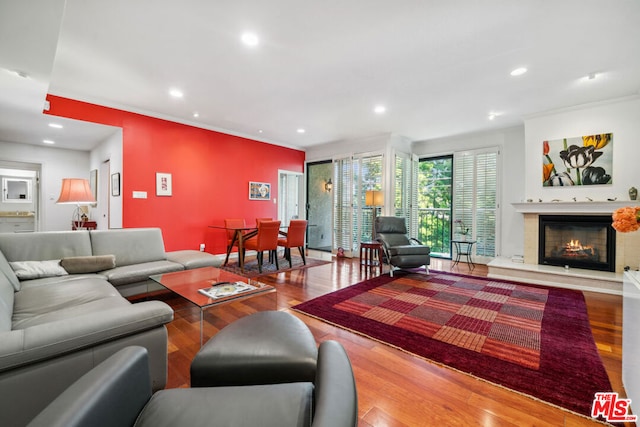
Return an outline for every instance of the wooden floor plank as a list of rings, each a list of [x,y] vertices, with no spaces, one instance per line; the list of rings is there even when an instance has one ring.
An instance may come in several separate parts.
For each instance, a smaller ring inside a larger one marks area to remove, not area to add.
[[[343,343],[352,361],[358,388],[360,426],[476,426],[596,426],[601,424],[453,370],[433,363],[289,309],[297,304],[362,281],[372,275],[361,269],[357,259],[338,259],[331,263],[306,269],[260,276],[259,280],[277,288],[278,295],[277,302],[278,309],[290,311],[308,325],[317,341],[335,339]],[[585,292],[585,299],[595,340],[615,391],[624,396],[621,379],[622,297],[589,292]],[[199,346],[199,324],[193,312],[188,310],[176,311],[175,320],[168,326],[169,342],[169,361],[168,388],[189,387],[189,365]],[[231,307],[227,310],[222,309],[215,327],[220,327],[260,308],[247,306],[243,307]],[[470,271],[464,263],[451,270],[457,273],[486,277],[488,269],[483,264]],[[451,261],[432,259],[432,270],[450,271]],[[166,300],[171,304],[172,298]]]

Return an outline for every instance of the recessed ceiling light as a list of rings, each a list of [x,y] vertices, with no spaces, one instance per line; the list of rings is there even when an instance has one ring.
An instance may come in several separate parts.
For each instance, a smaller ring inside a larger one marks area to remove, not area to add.
[[[307,131],[306,130],[302,128],[298,128],[297,131],[297,133],[303,134]]]
[[[488,116],[489,121],[490,120],[494,120],[497,117],[501,115],[503,113],[495,112],[490,112]]]
[[[63,128],[63,126],[57,123],[49,123],[48,126],[52,128],[61,129]]]
[[[260,129],[259,128],[258,133],[263,133],[263,131],[264,130]]]
[[[374,112],[377,114],[382,114],[386,112],[386,107],[382,105],[378,105],[374,107]]]
[[[170,95],[175,98],[182,98],[184,95],[182,91],[178,89],[174,88],[171,88],[169,92]]]
[[[241,40],[246,46],[253,47],[257,46],[259,44],[259,40],[258,36],[254,33],[250,32],[246,32],[241,35]]]
[[[194,118],[198,118],[199,117],[199,113],[198,112],[194,112],[193,115]]]
[[[46,139],[45,138],[42,142],[46,144],[54,144],[56,143],[52,140]]]
[[[523,67],[519,67],[521,68],[517,68],[512,71],[511,71],[510,75],[513,76],[519,76],[524,74],[527,72],[527,68]]]

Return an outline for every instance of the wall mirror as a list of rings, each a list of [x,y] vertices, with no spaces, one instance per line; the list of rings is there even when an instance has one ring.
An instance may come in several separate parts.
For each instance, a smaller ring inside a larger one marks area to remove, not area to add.
[[[23,178],[6,178],[2,178],[2,201],[8,203],[32,203],[32,180]]]

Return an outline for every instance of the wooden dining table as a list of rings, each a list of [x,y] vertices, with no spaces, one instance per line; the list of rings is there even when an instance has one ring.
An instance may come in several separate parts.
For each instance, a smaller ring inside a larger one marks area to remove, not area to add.
[[[225,230],[226,232],[231,231],[234,233],[231,241],[227,247],[226,257],[223,265],[227,265],[231,251],[234,245],[238,247],[238,254],[239,266],[242,272],[244,272],[244,241],[247,239],[257,235],[257,227],[233,227],[210,225],[209,228]]]
[[[238,261],[241,272],[244,272],[244,241],[257,235],[258,229],[257,227],[233,227],[210,225],[209,228],[225,230],[226,231],[233,231],[233,236],[231,241],[227,247],[227,251],[225,261],[223,265],[227,265],[231,251],[234,245],[236,245],[238,249]],[[281,229],[280,234],[286,236],[286,232]],[[287,228],[287,226],[281,226],[281,228]]]

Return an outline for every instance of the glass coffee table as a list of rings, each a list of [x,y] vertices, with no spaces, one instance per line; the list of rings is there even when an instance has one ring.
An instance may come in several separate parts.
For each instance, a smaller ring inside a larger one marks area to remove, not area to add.
[[[277,309],[277,296],[275,287],[261,283],[257,281],[213,267],[200,268],[150,276],[151,279],[199,308],[200,314],[200,345],[203,345],[205,325],[204,321],[205,311],[225,305],[253,298],[262,297],[266,302],[261,302],[261,306],[275,310]]]

